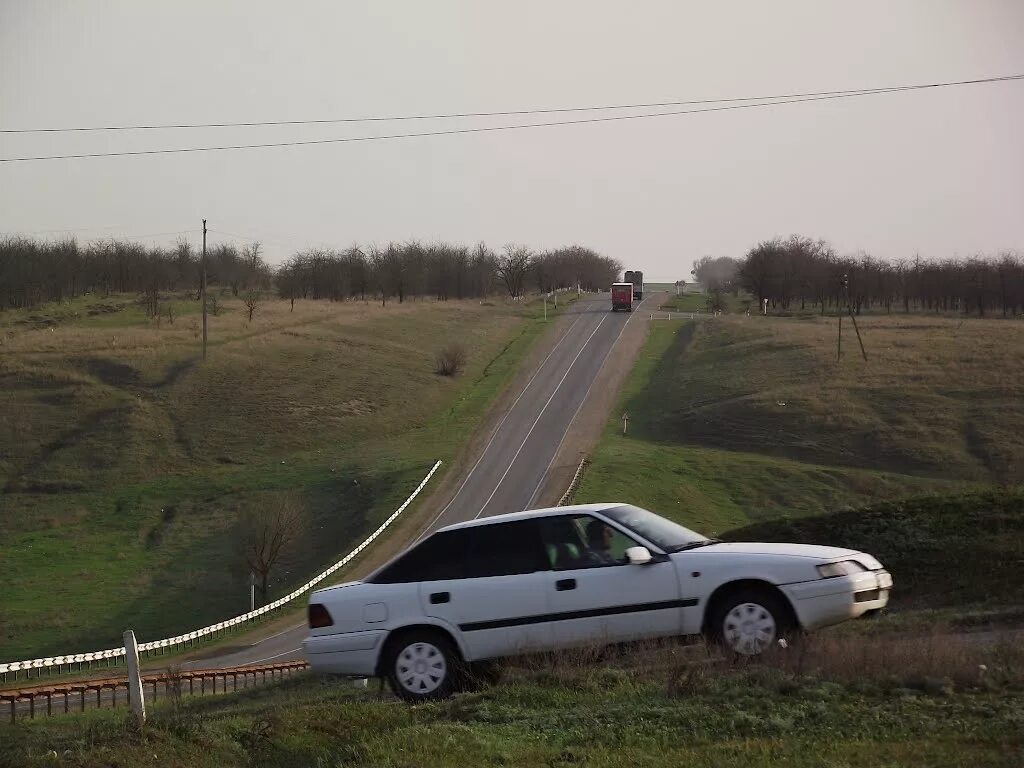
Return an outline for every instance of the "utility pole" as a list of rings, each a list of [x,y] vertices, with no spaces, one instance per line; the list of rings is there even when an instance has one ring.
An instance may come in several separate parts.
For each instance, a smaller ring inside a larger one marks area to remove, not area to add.
[[[848,281],[847,275],[843,274],[843,286],[846,292],[847,310],[853,323],[864,361],[868,360],[866,353],[856,320],[850,297]]]
[[[207,309],[206,286],[206,250],[207,220],[203,218],[203,235],[201,265],[201,292],[202,314],[202,356],[204,360],[207,358]]]
[[[250,612],[255,611],[255,573],[252,571],[250,571]]]

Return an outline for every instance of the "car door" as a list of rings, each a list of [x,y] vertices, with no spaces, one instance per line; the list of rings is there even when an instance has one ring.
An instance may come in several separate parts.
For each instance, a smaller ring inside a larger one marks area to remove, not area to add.
[[[543,617],[548,612],[544,589],[546,577],[539,527],[536,519],[512,522],[475,526],[437,534],[451,537],[447,547],[452,561],[442,566],[441,578],[420,581],[420,598],[424,613],[444,620],[459,629],[469,660],[493,658],[551,648],[551,629]]]
[[[639,544],[616,527],[589,515],[568,515],[542,519],[542,536],[552,570],[545,573],[553,646],[564,647],[593,643],[616,642],[679,635],[682,630],[683,604],[674,565],[666,558],[657,558],[644,565],[629,564],[624,556],[625,549]],[[606,543],[608,551],[601,553],[588,533],[606,526],[611,532]]]

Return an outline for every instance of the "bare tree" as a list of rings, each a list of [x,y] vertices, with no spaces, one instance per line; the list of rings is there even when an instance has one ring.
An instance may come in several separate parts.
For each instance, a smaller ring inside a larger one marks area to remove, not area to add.
[[[289,496],[279,496],[269,501],[249,507],[239,514],[239,545],[244,563],[257,578],[256,585],[259,590],[262,601],[266,602],[270,575],[289,556],[308,528],[308,516],[297,500]]]
[[[254,241],[251,245],[243,248],[243,256],[246,262],[246,265],[252,275],[256,273],[260,270],[262,264],[261,254],[262,248],[260,241]]]
[[[243,295],[243,302],[248,312],[248,321],[252,322],[254,314],[258,308],[261,301],[261,297],[259,291],[254,289],[250,289]]]
[[[497,273],[514,301],[522,297],[524,281],[531,264],[532,254],[528,247],[510,244],[505,246],[505,254],[499,257],[497,264]]]

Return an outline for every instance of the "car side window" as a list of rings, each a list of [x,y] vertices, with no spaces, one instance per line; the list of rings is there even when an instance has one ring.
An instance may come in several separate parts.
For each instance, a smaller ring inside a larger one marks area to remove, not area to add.
[[[455,571],[465,556],[467,540],[462,530],[454,530],[434,534],[402,555],[367,580],[372,583],[401,583],[458,578]]]
[[[541,518],[542,538],[550,567],[555,570],[563,570],[626,564],[625,549],[638,545],[635,541],[604,521],[589,515],[576,515]]]
[[[481,526],[462,529],[469,534],[467,542],[468,548],[462,565],[458,568],[459,578],[478,578],[533,573],[540,570],[548,570],[543,555],[539,526],[537,520],[524,520],[513,522]]]
[[[368,579],[373,583],[402,583],[509,575],[530,573],[548,569],[543,557],[539,527],[534,519],[500,524],[477,526],[434,534]]]

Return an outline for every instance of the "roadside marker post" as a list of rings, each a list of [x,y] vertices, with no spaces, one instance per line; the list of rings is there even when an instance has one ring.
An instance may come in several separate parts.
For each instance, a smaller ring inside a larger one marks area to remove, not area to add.
[[[623,435],[625,436],[627,433],[627,429],[628,425],[629,417],[628,413],[624,412],[622,416],[623,424]]]
[[[132,712],[138,720],[140,725],[145,722],[145,709],[144,694],[140,672],[137,645],[133,630],[126,630],[123,635],[125,648],[126,664],[128,676],[128,687],[129,701]],[[116,705],[116,689],[112,693]]]

